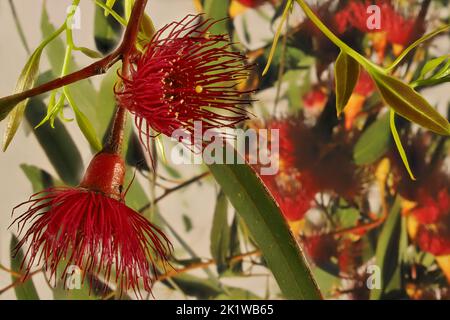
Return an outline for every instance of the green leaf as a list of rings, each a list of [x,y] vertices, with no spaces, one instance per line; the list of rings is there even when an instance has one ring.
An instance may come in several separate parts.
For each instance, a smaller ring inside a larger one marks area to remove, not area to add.
[[[75,114],[76,121],[80,129],[85,137],[88,141],[96,153],[102,149],[102,145],[99,140],[91,122],[89,120],[79,108],[76,103],[71,93],[67,87],[63,89],[65,95]]]
[[[260,300],[261,298],[252,292],[248,290],[241,288],[236,288],[226,287],[226,293],[224,293],[220,294],[215,297],[214,296],[214,300]]]
[[[42,126],[32,131],[61,179],[68,185],[77,185],[84,170],[81,155],[71,136],[59,119],[55,119],[54,130],[48,124]],[[39,98],[32,98],[29,102],[29,106],[25,112],[26,119],[32,127],[35,127],[46,114],[46,106]]]
[[[112,13],[105,9],[109,7],[102,8],[97,5],[95,9],[94,26],[94,38],[96,47],[101,53],[106,54],[110,52],[117,46],[120,40],[120,36],[121,24],[115,20],[111,14],[105,19],[104,12]]]
[[[282,32],[283,27],[286,21],[290,11],[292,7],[293,0],[288,0],[284,9],[281,20],[275,34],[274,38],[266,65],[262,73],[263,76],[266,75],[269,70],[271,64],[277,47],[278,42]]]
[[[189,232],[191,231],[193,226],[192,225],[192,221],[189,216],[188,216],[185,214],[182,215],[182,220],[185,232]]]
[[[210,299],[218,295],[223,293],[223,290],[217,283],[213,282],[209,279],[204,279],[194,276],[186,274],[182,274],[171,278],[173,281],[182,291],[182,292],[189,296],[193,296],[199,299]],[[170,287],[174,287],[167,281],[163,281],[163,283]]]
[[[107,133],[109,127],[115,110],[116,102],[114,91],[114,86],[117,81],[117,72],[121,66],[114,66],[108,70],[101,80],[99,92],[97,96],[96,103],[98,107],[97,114],[97,119],[96,124],[97,130],[100,134],[99,135],[105,141]]]
[[[427,61],[422,69],[418,78],[420,81],[420,79],[424,79],[426,75],[430,72],[435,69],[446,60],[449,58],[449,55],[445,55],[445,56],[438,57]]]
[[[130,186],[128,184],[132,181],[134,173],[133,172],[134,168],[127,166],[126,175],[125,180],[127,185],[124,186],[124,189],[129,188],[125,198],[127,206],[131,207],[135,210],[138,210],[144,206],[148,204],[149,200],[147,195],[144,190],[142,186],[136,178]]]
[[[360,69],[359,64],[357,61],[343,51],[341,51],[335,63],[335,80],[336,102],[336,106],[338,117],[344,109],[348,102],[358,81]]]
[[[410,52],[415,48],[424,42],[429,40],[440,33],[446,31],[449,27],[450,29],[450,24],[447,24],[423,36],[417,40],[413,43],[400,54],[396,59],[386,70],[386,71],[390,71],[394,69],[408,54]]]
[[[321,295],[313,278],[304,256],[300,250],[290,230],[277,205],[254,171],[246,164],[213,164],[208,166],[224,192],[247,226],[260,249],[267,263],[286,298],[291,299],[320,299]],[[235,159],[243,160],[241,156],[235,153]],[[224,154],[231,151],[225,149]]]
[[[397,197],[390,211],[379,236],[376,247],[376,265],[380,267],[381,271],[381,289],[371,289],[370,299],[376,300],[381,298],[394,273],[398,266],[399,260],[399,246],[401,231],[401,204],[400,197]]]
[[[374,69],[369,69],[368,71],[375,82],[380,93],[385,102],[401,116],[426,128],[436,133],[443,135],[450,135],[450,125],[446,119],[437,111],[418,93],[408,85],[393,77]]]
[[[116,1],[117,0],[107,0],[106,2],[106,6],[111,9],[112,9]],[[105,17],[109,15],[109,11],[105,10],[104,13]]]
[[[213,258],[216,262],[217,269],[219,274],[227,269],[227,257],[230,239],[230,228],[227,221],[228,201],[224,193],[220,191],[217,197],[215,211],[211,230],[210,239],[210,251]]]
[[[385,114],[378,119],[367,128],[356,143],[353,152],[353,156],[354,160],[357,165],[367,165],[373,163],[382,157],[388,150],[391,142],[389,126],[389,115]]]
[[[26,90],[32,88],[37,77],[39,70],[39,65],[43,47],[38,47],[34,53],[30,57],[28,61],[22,71],[17,82],[14,92],[19,93]],[[4,135],[2,147],[3,151],[7,151],[6,150],[13,138],[23,118],[26,105],[27,105],[28,99],[25,99],[18,104],[11,112],[8,116],[8,121]]]
[[[18,300],[39,300],[39,297],[37,291],[31,278],[28,278],[23,282],[15,286],[14,287],[15,292]],[[10,245],[11,259],[11,270],[21,275],[21,264],[24,258],[23,250],[21,249],[16,252],[15,249],[18,243],[18,239],[13,235],[11,239]],[[18,279],[16,276],[12,275],[12,280],[14,283]]]
[[[33,165],[21,164],[20,167],[30,182],[31,182],[33,191],[34,193],[39,192],[43,190],[52,186],[53,184],[53,178],[45,171]]]
[[[247,299],[261,299],[260,297],[251,292],[244,289],[228,286],[220,286],[219,284],[208,279],[204,279],[188,274],[182,274],[171,278],[180,290],[181,289],[184,294],[195,297],[202,300],[209,299],[216,299],[225,300],[234,299],[238,300]],[[163,281],[170,289],[175,287],[167,281]]]
[[[410,176],[411,180],[416,180],[413,174],[408,161],[406,153],[404,149],[399,135],[396,128],[395,119],[395,112],[392,110],[390,110],[390,126],[391,130],[395,143],[400,155],[405,167],[406,167],[407,171]]]
[[[210,18],[216,20],[220,20],[225,18],[228,16],[229,2],[228,0],[205,0],[204,6],[204,11],[206,15],[206,18]],[[226,27],[226,23],[218,23],[213,26],[210,31],[214,34],[227,34],[228,32]]]

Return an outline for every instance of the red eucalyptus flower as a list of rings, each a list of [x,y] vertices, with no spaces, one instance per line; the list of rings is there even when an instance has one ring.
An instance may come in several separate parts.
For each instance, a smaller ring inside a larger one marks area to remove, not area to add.
[[[203,130],[232,126],[248,118],[244,108],[252,102],[245,96],[250,93],[237,90],[237,82],[247,80],[249,68],[245,63],[245,56],[232,50],[228,36],[211,34],[210,30],[218,21],[207,20],[202,21],[201,16],[189,15],[179,22],[172,22],[157,32],[142,54],[136,56],[129,78],[123,78],[123,88],[115,94],[122,105],[136,116],[136,125],[145,137],[151,135],[150,128],[157,132],[170,136],[174,130],[180,129],[192,134],[195,121],[201,121]]]
[[[260,6],[269,0],[236,0],[240,3],[248,7],[254,8]]]
[[[112,276],[121,289],[139,291],[139,280],[141,280],[146,291],[150,292],[157,273],[156,263],[160,262],[164,267],[172,248],[170,242],[162,232],[142,216],[124,204],[122,189],[125,171],[123,159],[116,154],[99,153],[92,160],[81,184],[78,188],[61,187],[48,189],[34,195],[27,201],[15,207],[14,211],[21,207],[29,205],[24,213],[15,219],[21,233],[26,225],[31,224],[17,247],[17,251],[29,241],[26,253],[29,262],[23,261],[22,265],[28,273],[33,265],[43,262],[43,266],[50,274],[50,278],[65,280],[69,275],[67,270],[70,265],[77,265],[83,271],[83,281],[87,275],[92,286],[93,279],[100,275],[108,282]],[[63,271],[57,270],[59,263],[64,267]]]

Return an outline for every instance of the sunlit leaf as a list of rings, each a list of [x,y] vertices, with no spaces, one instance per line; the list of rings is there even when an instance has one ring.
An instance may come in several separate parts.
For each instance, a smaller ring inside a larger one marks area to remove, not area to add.
[[[68,185],[76,185],[80,182],[81,175],[84,171],[82,158],[74,141],[60,120],[56,118],[53,130],[48,124],[38,128],[33,131],[38,141],[61,179]],[[35,127],[46,114],[46,108],[44,103],[40,100],[36,98],[32,98],[29,102],[29,106],[25,112],[26,119],[32,127]]]
[[[210,170],[226,195],[245,223],[261,251],[278,284],[287,299],[320,299],[321,295],[316,285],[306,261],[295,240],[279,208],[256,174],[247,164],[213,164],[209,166]],[[242,156],[235,154],[236,159]]]
[[[341,51],[335,63],[335,81],[336,103],[337,114],[339,115],[344,109],[348,102],[352,94],[358,80],[359,76],[359,70],[360,70],[358,62],[348,55],[343,51]]]
[[[363,133],[354,146],[353,155],[354,160],[357,165],[368,165],[380,159],[386,152],[389,148],[391,140],[389,126],[389,118],[388,114],[385,114],[369,126]]]
[[[399,135],[396,128],[395,119],[395,112],[392,110],[390,110],[390,126],[393,137],[397,148],[405,167],[412,180],[415,180],[414,174],[412,173],[406,153],[404,149]]]
[[[381,276],[380,283],[381,281],[381,288],[374,288],[371,290],[370,299],[374,299],[376,300],[381,298],[389,281],[390,281],[398,265],[399,245],[401,230],[401,215],[400,213],[401,209],[400,198],[397,197],[387,217],[377,241],[376,248],[376,264],[380,269],[380,273],[377,275]]]
[[[226,270],[227,266],[226,259],[227,257],[230,239],[230,228],[228,224],[227,214],[228,208],[228,201],[224,193],[220,192],[217,197],[215,210],[213,220],[210,237],[210,251],[213,258],[216,262],[216,264],[219,274]]]
[[[24,281],[14,286],[15,293],[18,300],[39,300],[39,296],[36,289],[32,279],[29,278]],[[24,256],[22,248],[18,251],[15,250],[18,243],[18,239],[13,235],[11,239],[10,245],[11,259],[11,270],[18,274],[22,274],[21,266]],[[10,279],[14,282],[19,279],[13,274]]]
[[[449,55],[445,55],[445,56],[438,57],[430,60],[426,62],[424,66],[421,71],[418,79],[424,79],[427,74],[435,69],[446,60],[449,59]]]
[[[103,56],[100,52],[84,47],[77,47],[76,50],[81,52],[87,56],[94,59],[98,59],[103,57]]]
[[[374,81],[385,102],[401,116],[426,128],[436,133],[443,135],[450,135],[450,125],[446,119],[437,111],[417,92],[409,86],[397,79],[391,76],[375,70],[368,70]]]

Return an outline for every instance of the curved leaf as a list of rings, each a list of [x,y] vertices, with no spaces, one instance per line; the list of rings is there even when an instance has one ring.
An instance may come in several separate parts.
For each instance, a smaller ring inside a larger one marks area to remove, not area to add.
[[[410,167],[406,153],[404,149],[399,135],[396,128],[395,119],[395,112],[392,110],[390,110],[390,126],[391,130],[395,143],[400,155],[406,169],[412,180],[416,180],[412,171]]]
[[[358,80],[359,76],[360,67],[358,62],[350,56],[343,51],[341,51],[335,63],[335,80],[336,102],[336,107],[338,116],[343,111],[349,100],[352,94]]]
[[[220,192],[217,198],[210,238],[211,241],[210,246],[210,251],[213,258],[216,262],[218,273],[221,273],[226,270],[227,266],[227,260],[226,262],[229,247],[230,237],[230,228],[228,224],[227,218],[228,206],[228,201],[224,193]]]

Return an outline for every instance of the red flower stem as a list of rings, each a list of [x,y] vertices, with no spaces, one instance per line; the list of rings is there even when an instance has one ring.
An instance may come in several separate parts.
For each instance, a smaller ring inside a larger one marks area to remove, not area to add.
[[[144,14],[147,0],[137,0],[134,5],[132,12],[130,16],[129,23],[125,32],[123,40],[117,51],[120,52],[123,64],[121,73],[123,77],[128,77],[130,72],[130,58],[135,51],[135,45],[138,34],[140,23]],[[115,117],[108,141],[102,151],[118,154],[121,153],[125,124],[126,126],[126,109],[117,104]]]

